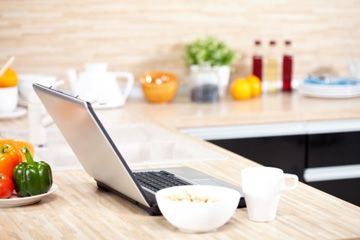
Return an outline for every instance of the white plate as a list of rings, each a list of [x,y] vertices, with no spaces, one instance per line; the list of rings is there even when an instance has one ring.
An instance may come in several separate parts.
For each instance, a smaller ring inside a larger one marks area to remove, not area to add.
[[[339,94],[343,93],[347,93],[360,92],[360,88],[359,87],[347,88],[319,88],[304,86],[303,86],[299,88],[299,90],[310,91],[314,92],[318,92],[335,93],[333,94],[339,93]]]
[[[300,93],[304,96],[314,97],[321,98],[339,98],[337,99],[345,98],[343,99],[350,98],[359,97],[360,95],[360,93],[356,93],[342,94],[334,94],[320,93],[316,93],[301,91]]]
[[[58,188],[56,184],[53,184],[50,190],[46,193],[38,195],[26,197],[19,197],[15,196],[15,195],[10,198],[6,199],[0,199],[0,208],[14,207],[28,205],[33,204],[38,202],[44,197],[51,194],[57,190]]]
[[[304,84],[300,85],[298,90],[302,95],[314,97],[325,98],[349,98],[356,97],[360,96],[360,87],[359,85],[353,86],[354,85],[345,86],[339,85],[341,86],[325,85],[319,85]]]
[[[18,107],[14,110],[16,111],[5,113],[0,113],[0,119],[12,119],[21,117],[25,115],[26,115],[27,111],[26,109],[21,107]]]

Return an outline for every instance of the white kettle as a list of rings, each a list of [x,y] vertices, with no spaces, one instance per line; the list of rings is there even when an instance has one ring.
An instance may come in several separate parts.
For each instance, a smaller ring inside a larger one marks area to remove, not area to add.
[[[72,92],[80,98],[93,103],[94,108],[115,108],[124,105],[130,93],[134,83],[134,75],[128,72],[111,72],[107,71],[107,63],[90,63],[85,65],[85,71],[78,73],[73,69],[66,70]],[[118,78],[126,79],[126,84],[122,90],[117,82]]]

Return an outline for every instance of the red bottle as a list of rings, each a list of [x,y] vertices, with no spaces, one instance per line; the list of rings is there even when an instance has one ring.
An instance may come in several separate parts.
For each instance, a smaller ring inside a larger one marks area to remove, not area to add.
[[[282,70],[282,90],[285,91],[292,91],[292,87],[291,82],[292,82],[293,66],[293,58],[291,54],[291,41],[287,40],[286,42],[285,40],[285,49],[283,57]]]
[[[256,40],[255,42],[254,53],[252,61],[252,74],[256,76],[261,80],[262,80],[262,64],[261,47],[261,42],[260,40]]]

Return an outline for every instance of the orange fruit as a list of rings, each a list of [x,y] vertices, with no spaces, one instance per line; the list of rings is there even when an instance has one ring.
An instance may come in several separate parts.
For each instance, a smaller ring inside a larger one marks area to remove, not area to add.
[[[33,157],[34,155],[34,148],[32,144],[28,142],[19,140],[7,139],[0,139],[0,146],[2,146],[4,144],[8,144],[12,146],[14,148],[20,152],[22,157],[23,161],[25,161],[25,157],[24,154],[21,153],[21,150],[23,147],[27,147]]]
[[[236,80],[232,82],[230,89],[232,97],[236,100],[241,100],[250,99],[252,95],[252,90],[250,82],[245,79],[236,79]]]
[[[0,87],[13,87],[17,86],[18,80],[16,72],[11,68],[10,67],[2,74],[4,75],[0,76]]]
[[[252,97],[255,97],[260,95],[262,91],[261,81],[258,77],[254,75],[249,75],[251,76],[247,77],[247,81],[250,83],[251,87],[251,93]]]

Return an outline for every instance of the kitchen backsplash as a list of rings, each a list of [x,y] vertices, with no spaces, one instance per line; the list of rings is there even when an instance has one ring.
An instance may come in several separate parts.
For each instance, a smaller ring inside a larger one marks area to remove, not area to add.
[[[146,70],[165,69],[179,74],[181,79],[185,79],[187,70],[183,60],[184,44],[200,37],[212,35],[226,42],[239,53],[234,70],[246,75],[250,70],[250,60],[254,39],[260,39],[267,42],[271,39],[283,42],[286,38],[292,40],[295,60],[295,77],[301,78],[319,68],[330,68],[341,74],[348,74],[347,61],[348,56],[360,57],[360,4],[359,0],[277,1],[253,0],[242,1],[226,0],[219,1],[205,0],[200,1],[182,0],[171,1],[159,0],[124,0],[120,1],[112,0],[53,0],[49,1],[9,0],[0,0],[0,61],[4,63],[11,54],[17,56],[15,67],[19,72],[54,73],[64,77],[66,68],[72,67],[81,68],[85,62],[108,61],[112,70],[125,70],[134,72],[137,76]]]

